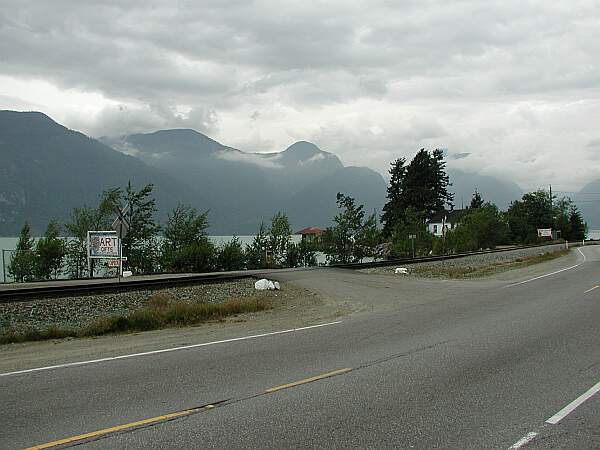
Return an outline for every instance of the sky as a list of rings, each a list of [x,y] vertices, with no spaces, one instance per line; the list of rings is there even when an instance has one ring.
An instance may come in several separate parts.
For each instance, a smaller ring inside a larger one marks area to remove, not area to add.
[[[596,0],[546,1],[513,0],[465,1],[400,0],[338,1],[203,1],[102,0],[70,1],[0,0],[0,109],[40,110],[64,125],[94,137],[111,136],[169,128],[194,128],[225,144],[245,151],[262,152],[280,151],[299,139],[314,142],[322,149],[337,154],[345,165],[369,166],[385,174],[391,161],[399,157],[411,158],[419,148],[445,148],[449,167],[515,181],[526,191],[550,185],[562,192],[576,191],[587,182],[600,178],[600,3]]]

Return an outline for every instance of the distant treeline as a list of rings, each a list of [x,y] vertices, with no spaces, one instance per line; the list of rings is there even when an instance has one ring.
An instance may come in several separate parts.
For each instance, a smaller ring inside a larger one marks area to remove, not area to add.
[[[460,252],[489,248],[505,244],[528,244],[541,241],[537,233],[538,228],[551,228],[560,232],[560,237],[571,241],[585,239],[586,226],[578,209],[568,197],[558,198],[542,190],[527,194],[511,203],[507,211],[501,211],[475,191],[470,204],[452,229],[444,230],[442,238],[428,232],[427,224],[433,216],[453,207],[453,196],[448,189],[450,185],[442,151],[421,149],[409,163],[403,158],[391,162],[387,200],[380,218],[373,214],[367,216],[362,205],[344,193],[337,193],[338,214],[333,218],[333,224],[314,242],[293,243],[291,226],[285,213],[277,212],[268,224],[261,224],[252,243],[244,247],[236,236],[229,242],[216,246],[207,237],[209,216],[189,206],[179,205],[169,213],[165,224],[155,222],[156,204],[151,183],[136,191],[129,182],[126,187],[105,190],[96,207],[73,208],[68,223],[49,222],[43,237],[36,242],[32,239],[29,225],[24,223],[16,249],[7,268],[9,276],[19,282],[50,279],[65,276],[73,278],[92,277],[99,270],[94,260],[88,272],[87,253],[87,232],[110,229],[118,210],[127,210],[126,218],[131,227],[122,242],[127,268],[137,274],[164,272],[207,272],[279,267],[316,266],[316,251],[325,252],[328,263],[358,262],[366,258],[391,258]],[[60,238],[63,229],[70,238]]]

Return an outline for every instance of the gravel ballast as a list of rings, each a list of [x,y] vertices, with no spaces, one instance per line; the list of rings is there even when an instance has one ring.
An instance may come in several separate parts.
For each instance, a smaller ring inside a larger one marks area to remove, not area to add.
[[[518,259],[531,257],[560,251],[565,249],[565,244],[555,244],[544,246],[525,248],[506,251],[467,256],[453,259],[410,264],[405,264],[409,274],[417,272],[433,271],[437,268],[476,269],[486,267],[496,264],[514,261]],[[392,266],[388,266],[365,269],[361,269],[361,272],[382,274],[383,273],[393,273],[397,265]]]
[[[146,305],[149,298],[158,293],[163,293],[178,301],[213,303],[221,303],[233,298],[242,298],[255,294],[254,281],[251,277],[238,280],[189,286],[181,286],[159,289],[136,290],[121,292],[102,293],[54,298],[43,298],[34,300],[5,303],[0,303],[0,333],[11,329],[20,331],[36,329],[43,329],[49,326],[76,328],[83,326],[93,320],[102,317],[114,315],[125,315]]]

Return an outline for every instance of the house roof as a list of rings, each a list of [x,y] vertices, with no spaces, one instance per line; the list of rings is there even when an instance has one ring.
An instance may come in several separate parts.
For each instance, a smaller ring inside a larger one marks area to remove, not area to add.
[[[317,227],[307,227],[303,229],[296,232],[298,233],[295,234],[306,235],[316,234],[320,234],[324,233],[324,230]]]
[[[445,223],[456,223],[466,214],[467,210],[465,209],[458,209],[454,210],[447,210],[434,214],[427,223],[442,223],[445,216],[446,218]]]

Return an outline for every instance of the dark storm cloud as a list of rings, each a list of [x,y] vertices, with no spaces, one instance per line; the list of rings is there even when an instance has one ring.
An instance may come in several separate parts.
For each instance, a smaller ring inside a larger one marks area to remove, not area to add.
[[[556,57],[568,57],[568,61],[580,61],[599,49],[591,42],[564,44],[563,38],[578,31],[574,27],[591,28],[583,9],[543,8],[541,4],[526,2],[435,2],[424,8],[421,2],[376,3],[320,2],[292,2],[283,6],[277,2],[126,2],[94,1],[84,2],[59,0],[51,2],[24,1],[5,2],[0,23],[0,51],[4,74],[48,78],[63,86],[99,90],[111,97],[160,100],[173,103],[185,100],[219,102],[219,97],[236,93],[242,97],[261,91],[290,86],[299,91],[291,96],[299,102],[304,92],[308,103],[318,96],[322,102],[347,100],[355,97],[384,95],[389,81],[419,76],[435,79],[459,74],[458,86],[482,76],[488,95],[496,90],[520,92],[597,85],[599,72],[588,65],[558,64]],[[520,65],[506,70],[507,59]],[[550,44],[558,44],[554,50],[545,49]],[[351,87],[339,90],[340,83]]]
[[[19,80],[43,80],[65,91],[73,89],[102,96],[103,102],[92,117],[73,107],[62,116],[91,134],[112,134],[182,126],[223,135],[221,140],[284,148],[292,137],[322,139],[328,150],[347,155],[347,161],[369,164],[368,154],[384,168],[400,146],[407,152],[424,145],[443,146],[474,155],[455,162],[503,172],[507,161],[526,161],[510,167],[513,176],[526,182],[534,172],[541,178],[555,170],[542,166],[558,160],[566,145],[586,161],[592,157],[586,143],[597,137],[592,118],[599,113],[600,73],[596,56],[600,53],[600,16],[596,1],[548,2],[531,0],[393,1],[183,1],[71,1],[0,0],[0,75]],[[576,125],[576,140],[568,139],[556,130]],[[7,106],[20,107],[19,95],[0,91],[3,98],[18,97]],[[593,166],[582,164],[585,178],[595,174]]]

